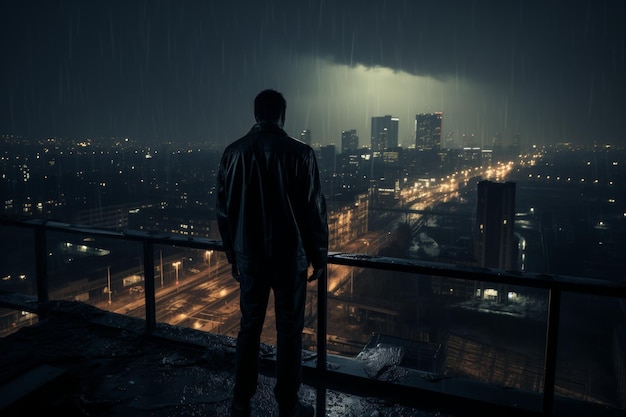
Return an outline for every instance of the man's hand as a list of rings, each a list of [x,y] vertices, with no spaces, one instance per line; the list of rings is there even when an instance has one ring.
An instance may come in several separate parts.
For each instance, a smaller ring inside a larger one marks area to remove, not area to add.
[[[236,264],[232,264],[231,267],[231,273],[234,279],[238,282],[240,281],[238,268],[237,268]]]
[[[319,269],[314,269],[311,275],[307,280],[309,282],[315,281],[321,277],[323,272],[324,272],[324,268],[317,268]]]

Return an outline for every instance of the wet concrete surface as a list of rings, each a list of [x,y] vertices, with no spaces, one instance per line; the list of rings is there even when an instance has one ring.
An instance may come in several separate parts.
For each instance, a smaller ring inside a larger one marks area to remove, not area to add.
[[[60,302],[53,310],[48,318],[0,339],[0,393],[5,399],[0,415],[4,417],[49,414],[68,416],[104,416],[108,417],[147,416],[157,417],[196,416],[229,416],[233,380],[235,340],[229,337],[172,326],[158,324],[156,334],[164,337],[146,336],[144,321],[106,312],[82,303]],[[415,409],[374,397],[363,397],[308,384],[306,378],[301,390],[302,400],[316,406],[316,417],[407,417],[448,415],[440,412]],[[271,370],[265,365],[259,380],[257,395],[252,400],[253,417],[273,417],[278,415],[272,391],[274,383]],[[272,356],[274,347],[264,345],[263,355]],[[172,338],[182,343],[173,343]]]

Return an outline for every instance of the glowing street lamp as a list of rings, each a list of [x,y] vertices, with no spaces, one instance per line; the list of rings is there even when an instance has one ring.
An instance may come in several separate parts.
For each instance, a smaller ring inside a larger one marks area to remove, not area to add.
[[[176,285],[180,284],[179,283],[179,267],[181,264],[180,260],[172,263],[172,266],[174,266],[176,273]]]
[[[206,255],[208,259],[208,276],[210,279],[211,269],[211,255],[213,254],[213,250],[207,250],[206,253]]]

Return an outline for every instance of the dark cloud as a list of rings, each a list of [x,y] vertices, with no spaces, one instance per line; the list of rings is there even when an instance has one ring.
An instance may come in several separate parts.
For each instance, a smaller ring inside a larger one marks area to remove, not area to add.
[[[430,79],[441,89],[439,104],[444,103],[454,112],[446,118],[460,131],[472,130],[491,136],[494,130],[517,129],[540,141],[568,139],[613,141],[624,140],[626,34],[623,25],[626,7],[621,0],[579,1],[394,1],[246,1],[236,0],[225,2],[199,1],[92,2],[72,1],[4,1],[0,9],[7,18],[2,28],[2,69],[0,103],[2,133],[42,136],[130,135],[150,139],[216,139],[226,142],[244,131],[251,122],[251,101],[261,87],[283,88],[292,104],[293,129],[310,128],[330,136],[337,127],[329,115],[315,113],[354,93],[337,85],[331,98],[311,95],[311,84],[322,88],[323,65],[382,67]],[[369,117],[360,111],[358,121],[346,120],[343,128],[362,123]],[[325,126],[299,126],[315,120]],[[422,90],[409,93],[414,96],[428,95]],[[384,102],[381,108],[371,109],[387,114]],[[406,109],[407,117],[421,109]],[[300,101],[304,97],[316,103]]]

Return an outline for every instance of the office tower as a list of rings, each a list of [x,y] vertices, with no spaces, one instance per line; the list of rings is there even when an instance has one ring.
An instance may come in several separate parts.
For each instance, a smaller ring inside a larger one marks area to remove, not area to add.
[[[497,183],[485,180],[478,183],[477,190],[477,206],[475,252],[479,266],[510,270],[518,269],[515,255],[514,232],[515,200],[515,182]]]
[[[319,164],[319,169],[322,174],[331,174],[336,171],[335,167],[336,159],[336,146],[333,144],[329,145],[320,147]]]
[[[358,150],[359,144],[359,138],[356,133],[355,129],[350,130],[346,130],[342,131],[341,144],[341,153],[349,153]]]
[[[398,148],[398,141],[399,119],[389,115],[371,118],[371,149],[373,152],[382,151],[389,149]]]
[[[469,133],[463,133],[461,137],[461,147],[464,148],[474,148],[479,147],[479,145],[475,134],[473,133],[467,134]]]
[[[417,114],[415,121],[415,131],[416,149],[421,150],[440,150],[442,146],[442,126],[443,112],[435,112],[437,113],[423,114]]]
[[[359,155],[347,153],[342,153],[337,155],[336,162],[337,169],[337,173],[343,175],[355,175],[358,171],[360,164]]]
[[[515,154],[519,154],[521,151],[521,137],[520,133],[514,133],[511,148],[511,152]]]
[[[492,148],[494,151],[498,151],[502,149],[503,145],[502,135],[500,132],[496,132],[492,140]]]
[[[453,132],[449,132],[446,134],[445,143],[445,148],[450,149],[457,147],[455,143],[455,137]]]
[[[483,164],[489,164],[499,162],[503,162],[507,159],[505,156],[505,150],[503,146],[503,138],[501,132],[496,132],[493,137],[491,142],[491,146],[485,145],[482,150],[483,154]]]
[[[309,145],[311,145],[312,141],[311,136],[311,132],[309,129],[305,129],[301,131],[299,136],[300,138],[300,140]]]

